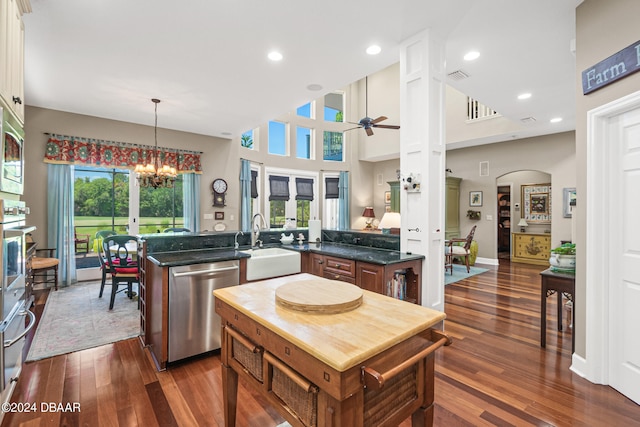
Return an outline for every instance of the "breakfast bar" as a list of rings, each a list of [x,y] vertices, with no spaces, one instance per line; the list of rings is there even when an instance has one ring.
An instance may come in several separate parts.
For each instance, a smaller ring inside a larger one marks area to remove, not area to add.
[[[434,377],[434,358],[436,349],[451,343],[450,339],[433,327],[441,327],[445,317],[444,313],[368,291],[349,284],[304,273],[215,290],[215,309],[222,319],[222,344],[221,353],[225,426],[234,427],[236,418],[238,378],[257,391],[293,426],[364,426],[397,425],[411,415],[413,426],[429,426],[433,424]],[[336,305],[337,310],[323,312],[321,302],[325,297],[332,301],[344,294],[351,299],[354,287],[360,299]],[[293,285],[302,289],[300,300],[282,305],[277,297],[288,298],[282,289],[291,290]],[[310,290],[309,302],[319,303],[306,305],[304,288]]]

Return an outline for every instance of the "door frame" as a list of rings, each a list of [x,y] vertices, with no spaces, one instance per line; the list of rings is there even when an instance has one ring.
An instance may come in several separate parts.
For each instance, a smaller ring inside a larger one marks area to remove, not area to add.
[[[571,369],[592,382],[609,385],[609,370],[611,362],[609,356],[610,342],[616,339],[612,334],[609,296],[611,289],[609,271],[616,268],[611,264],[617,261],[615,257],[611,257],[608,249],[612,242],[612,235],[618,231],[616,227],[621,225],[608,215],[609,200],[620,196],[620,191],[616,189],[610,172],[612,145],[608,143],[612,127],[611,118],[628,111],[640,108],[640,90],[591,110],[587,114],[587,162],[586,189],[581,189],[578,194],[587,194],[585,216],[586,229],[584,278],[585,282],[585,359],[574,354]]]

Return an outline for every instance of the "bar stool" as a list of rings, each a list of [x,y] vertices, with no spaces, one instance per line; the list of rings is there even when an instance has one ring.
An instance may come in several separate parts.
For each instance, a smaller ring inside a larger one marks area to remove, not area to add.
[[[59,260],[55,256],[55,248],[45,248],[41,249],[36,249],[36,254],[32,259],[32,285],[41,284],[53,283],[56,291],[58,290],[58,270]],[[46,257],[38,256],[38,252],[44,252],[49,255]],[[49,272],[53,269],[53,280],[49,276]]]

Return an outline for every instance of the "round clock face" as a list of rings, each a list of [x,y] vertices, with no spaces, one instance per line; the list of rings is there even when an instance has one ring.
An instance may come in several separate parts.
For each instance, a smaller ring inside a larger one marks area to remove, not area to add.
[[[213,190],[217,193],[225,193],[227,189],[227,184],[225,180],[221,179],[215,179],[212,184],[212,186]]]

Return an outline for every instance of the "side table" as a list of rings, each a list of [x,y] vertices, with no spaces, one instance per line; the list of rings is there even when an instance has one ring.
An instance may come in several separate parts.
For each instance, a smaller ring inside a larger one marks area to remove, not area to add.
[[[541,319],[541,335],[540,342],[543,349],[546,345],[546,303],[547,297],[556,293],[558,301],[557,313],[558,323],[558,331],[562,331],[562,297],[563,293],[574,305],[572,309],[572,324],[574,329],[575,327],[575,274],[557,272],[553,271],[549,268],[541,272],[541,311],[540,315]],[[575,329],[572,332],[572,354],[575,349]]]

